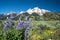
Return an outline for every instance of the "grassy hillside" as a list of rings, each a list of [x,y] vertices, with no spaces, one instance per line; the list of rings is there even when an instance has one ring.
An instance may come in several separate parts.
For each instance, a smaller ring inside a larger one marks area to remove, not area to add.
[[[49,40],[49,39],[52,39],[52,40],[57,40],[57,39],[59,40],[60,39],[60,36],[59,36],[60,34],[59,34],[60,32],[59,29],[60,29],[60,21],[33,21],[32,19],[31,24],[30,24],[29,40]],[[24,34],[24,31],[23,30],[20,30],[20,31],[14,29],[8,29],[7,32],[8,33],[7,36],[4,36],[4,31],[3,31],[3,27],[5,26],[2,24],[2,22],[0,21],[0,38],[1,40],[4,40],[4,39],[7,40],[8,37],[10,38],[8,40],[13,40],[13,39],[16,40],[16,39],[19,39],[19,40],[24,40],[24,39],[21,39],[25,37],[23,35]],[[14,25],[12,25],[12,27],[17,27],[17,21],[14,21]],[[18,36],[18,35],[21,35],[21,36]],[[21,34],[21,33],[23,33]],[[56,37],[56,36],[58,36]],[[17,38],[15,39],[15,38]],[[59,33],[58,32],[59,32]],[[20,34],[19,34],[20,33]],[[14,36],[13,35],[14,35]],[[22,37],[21,37],[22,36]]]
[[[17,17],[17,14],[13,14],[14,18],[12,19],[14,20],[12,24],[11,23],[10,28],[7,29],[6,34],[5,36],[4,31],[5,30],[3,30],[5,22],[7,17],[10,17],[10,15],[6,16],[8,15],[3,15],[3,18],[1,14],[0,16],[0,40],[24,40],[25,37],[24,36],[25,29],[17,30],[16,29],[18,23],[17,22],[19,21],[17,21],[21,16],[21,20],[24,21],[27,15],[29,20],[29,18],[32,18],[32,20],[30,24],[30,28],[29,31],[30,29],[29,34],[29,38],[27,39],[32,40],[60,40],[60,13],[52,12],[48,12],[50,13],[46,13],[41,16],[39,14],[35,13],[31,14],[25,13],[19,14]]]
[[[58,29],[60,28],[60,22],[59,21],[33,21],[31,23],[30,33],[29,34],[30,34],[30,38],[29,38],[30,40],[49,40],[49,39],[56,40],[58,39],[59,40],[60,38],[59,38],[60,36],[59,36],[58,32],[55,32],[58,31]],[[57,35],[55,36],[55,35]],[[58,36],[56,37],[56,36]],[[59,32],[60,33],[60,32]],[[56,34],[57,33],[57,34]],[[58,37],[58,38],[57,38]]]

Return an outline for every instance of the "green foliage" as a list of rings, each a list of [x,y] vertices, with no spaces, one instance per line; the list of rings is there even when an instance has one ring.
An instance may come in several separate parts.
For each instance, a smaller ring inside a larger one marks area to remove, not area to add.
[[[6,39],[9,40],[24,40],[24,29],[21,30],[9,29],[6,34]]]
[[[3,30],[0,30],[0,40],[6,40],[4,36],[4,34]]]
[[[56,37],[56,40],[58,40],[60,37],[58,36],[59,35],[59,32],[57,32],[57,34],[56,33],[55,31],[59,28],[59,24],[60,24],[60,22],[59,21],[33,21],[31,23],[30,33],[29,34],[30,34],[30,38],[29,38],[30,40],[35,40],[36,39],[37,40],[38,39],[38,40],[49,40],[50,38],[51,40],[55,40]],[[58,37],[54,36],[54,34],[57,35]],[[58,34],[58,35],[57,34]],[[39,36],[38,36],[39,35]],[[34,39],[35,38],[35,39]]]
[[[60,30],[59,32],[60,28],[60,21],[37,21],[33,20],[32,19],[31,24],[29,35],[29,40],[46,40],[50,39],[55,40],[59,40],[60,38]],[[9,28],[6,32],[6,35],[4,35],[3,26],[2,21],[0,21],[0,40],[24,40],[24,35],[25,29],[19,30],[14,29],[16,28],[17,25],[17,21],[14,21],[14,22],[11,26],[11,28]],[[12,27],[16,27],[14,28],[12,28]]]
[[[44,20],[49,20],[47,21],[51,20],[49,21],[58,20],[60,21],[60,13],[54,12],[48,12],[50,13],[45,13],[43,16]]]
[[[1,29],[0,32],[0,40],[24,40],[24,29],[20,30],[12,29],[11,29],[7,30],[7,31],[4,36],[4,33]]]

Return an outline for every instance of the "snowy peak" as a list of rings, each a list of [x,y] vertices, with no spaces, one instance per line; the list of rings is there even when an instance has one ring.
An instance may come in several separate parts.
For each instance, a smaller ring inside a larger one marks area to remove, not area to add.
[[[16,14],[18,12],[14,12],[13,11],[9,12],[4,14],[5,15]]]
[[[47,12],[51,12],[50,11],[43,9],[41,9],[37,7],[36,7],[32,9],[31,8],[26,11],[30,14],[35,13],[33,12],[40,14],[38,15],[42,15]]]
[[[37,15],[42,15],[47,12],[51,12],[49,10],[41,9],[39,7],[35,7],[32,9],[30,8],[26,11],[20,11],[19,13],[12,11],[8,13],[7,13],[3,15],[8,15],[17,13],[17,16],[21,14],[26,12],[30,14],[35,13],[39,14]]]
[[[27,13],[32,14],[33,12],[34,11],[30,8],[25,12],[29,12]]]

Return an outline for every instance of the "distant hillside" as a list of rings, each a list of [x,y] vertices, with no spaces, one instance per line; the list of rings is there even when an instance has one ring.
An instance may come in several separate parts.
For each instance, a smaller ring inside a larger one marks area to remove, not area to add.
[[[41,16],[37,13],[34,13],[30,14],[26,12],[18,15],[16,13],[12,13],[12,14],[14,18],[12,19],[17,20],[21,17],[19,16],[22,16],[22,21],[27,15],[29,18],[33,18],[31,19],[39,21],[42,20],[48,21],[51,20],[60,20],[60,13],[56,12],[47,12]],[[0,16],[0,20],[5,20],[8,16],[9,18],[11,14],[7,15],[1,14]]]
[[[22,18],[20,19],[24,20],[27,15],[29,17],[27,18],[32,18],[32,20],[41,21],[39,20],[43,21],[43,20],[47,21],[52,20],[50,21],[54,20],[52,21],[57,20],[59,20],[60,22],[60,12],[52,12],[48,10],[44,9],[41,9],[37,7],[31,9],[30,7],[27,11],[22,11],[18,13],[14,12],[12,12],[4,14],[0,14],[0,20],[6,20],[7,17],[11,18],[10,17],[11,15],[13,19],[16,20],[18,20],[21,16]]]
[[[58,12],[48,12],[43,15],[44,20],[60,20],[60,13]]]

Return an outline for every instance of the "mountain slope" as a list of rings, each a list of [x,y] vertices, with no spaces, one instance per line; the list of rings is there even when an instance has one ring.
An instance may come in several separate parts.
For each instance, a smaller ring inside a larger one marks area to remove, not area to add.
[[[14,12],[11,12],[7,14],[0,14],[0,20],[6,20],[6,18],[11,16],[12,15],[14,20],[18,20],[21,16],[23,21],[27,15],[29,17],[27,18],[32,18],[32,20],[41,21],[39,20],[44,21],[42,20],[47,21],[52,20],[50,21],[55,20],[59,20],[60,22],[60,12],[53,12],[43,9],[41,9],[37,7],[36,7],[32,9],[28,9],[27,11],[22,11],[18,13]]]

